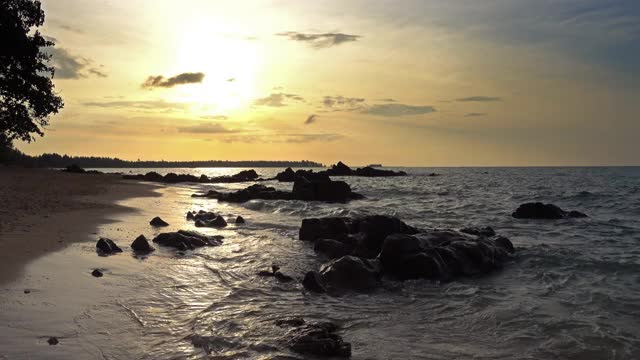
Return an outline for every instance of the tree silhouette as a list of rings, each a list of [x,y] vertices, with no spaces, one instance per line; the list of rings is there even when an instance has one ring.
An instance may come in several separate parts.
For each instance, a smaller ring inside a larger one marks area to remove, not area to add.
[[[35,134],[43,136],[43,128],[49,124],[49,116],[58,112],[64,105],[62,99],[54,91],[54,85],[52,81],[54,73],[54,68],[48,64],[51,56],[42,51],[45,47],[54,46],[53,42],[44,38],[36,28],[43,25],[45,17],[40,1],[34,0],[0,0],[0,39],[2,39],[0,49],[0,132],[9,140],[18,139],[29,142],[35,139]]]

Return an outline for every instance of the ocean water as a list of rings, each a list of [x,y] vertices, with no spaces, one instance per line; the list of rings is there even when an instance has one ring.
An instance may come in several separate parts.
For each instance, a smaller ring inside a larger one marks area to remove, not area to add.
[[[284,331],[273,324],[278,318],[297,315],[310,320],[332,320],[342,325],[341,335],[352,344],[353,359],[640,359],[640,168],[404,168],[411,176],[396,178],[342,178],[366,199],[343,204],[289,201],[252,201],[240,205],[189,197],[193,193],[212,189],[228,191],[243,188],[249,184],[181,184],[162,187],[160,197],[130,199],[121,203],[139,211],[119,215],[85,241],[38,260],[27,269],[28,283],[15,284],[14,291],[28,285],[40,291],[50,305],[14,303],[15,314],[2,314],[4,322],[10,321],[15,331],[0,338],[6,346],[0,353],[10,359],[31,353],[34,358],[87,359],[270,359],[280,356],[307,358],[290,352],[282,344]],[[296,240],[302,218],[353,215],[389,213],[416,227],[492,226],[497,232],[510,238],[517,248],[517,256],[500,271],[474,278],[462,278],[448,284],[429,281],[386,282],[378,292],[333,297],[304,292],[299,282],[281,283],[255,275],[277,262],[283,272],[300,280],[306,271],[319,268],[323,261],[308,243]],[[248,221],[245,225],[198,231],[226,236],[222,246],[201,248],[179,257],[174,250],[160,248],[144,260],[131,256],[127,245],[141,233],[150,238],[160,232],[195,228],[184,218],[187,211],[201,209],[218,212],[230,218],[241,215]],[[513,219],[510,215],[519,204],[532,201],[552,202],[567,210],[584,211],[590,218],[549,221]],[[98,236],[108,236],[125,248],[124,254],[103,258],[95,255],[94,242]],[[171,172],[213,175],[232,174],[242,169],[154,169],[161,173]],[[147,222],[158,215],[172,225],[156,231]],[[53,348],[45,345],[46,336],[57,334],[62,343]],[[97,280],[88,275],[93,266],[105,269],[105,276]],[[269,177],[284,169],[255,169],[262,177]],[[107,169],[111,171],[142,173],[153,169]],[[276,188],[289,189],[292,183],[267,182]],[[38,276],[47,271],[47,281]]]

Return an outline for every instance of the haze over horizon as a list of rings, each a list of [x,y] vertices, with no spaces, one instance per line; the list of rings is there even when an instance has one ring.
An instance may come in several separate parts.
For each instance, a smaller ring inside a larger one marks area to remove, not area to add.
[[[52,120],[45,137],[29,144],[17,143],[19,149],[31,155],[47,152],[116,157],[129,160],[310,160],[330,164],[339,160],[359,166],[373,162],[401,166],[639,165],[638,152],[640,80],[640,2],[632,0],[530,1],[519,0],[453,1],[253,1],[231,2],[196,0],[123,2],[119,1],[43,0],[46,21],[41,33],[56,40],[56,48],[50,49],[56,69],[55,84],[66,105]]]

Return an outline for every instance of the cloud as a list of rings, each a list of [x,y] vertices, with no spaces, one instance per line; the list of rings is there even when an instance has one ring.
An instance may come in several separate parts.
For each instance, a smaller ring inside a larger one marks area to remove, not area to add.
[[[300,102],[304,102],[304,98],[300,96],[295,94],[279,93],[273,93],[268,96],[263,98],[257,99],[254,102],[255,105],[263,106],[276,107],[280,107],[287,106],[287,100],[291,100]]]
[[[162,111],[183,110],[190,104],[183,103],[167,102],[163,100],[153,100],[131,101],[119,100],[121,101],[93,102],[80,103],[85,106],[103,108],[126,108],[140,110],[155,110]]]
[[[459,98],[455,101],[462,102],[493,102],[502,101],[502,98],[498,97],[486,96],[473,96],[471,97]]]
[[[149,76],[142,85],[142,88],[148,89],[159,88],[170,88],[175,86],[180,85],[200,83],[204,80],[205,74],[201,72],[193,73],[187,72],[172,77],[166,78],[162,75],[154,76]]]
[[[487,115],[486,113],[482,113],[472,112],[473,113],[468,113],[463,116],[467,117],[482,117]]]
[[[202,134],[214,134],[231,133],[235,133],[239,132],[238,130],[226,129],[223,125],[216,123],[205,123],[203,124],[194,125],[192,126],[178,127],[178,131],[183,133]]]
[[[216,120],[227,120],[228,118],[228,116],[222,115],[205,115],[199,117],[203,119]]]
[[[349,42],[355,42],[362,36],[339,33],[316,33],[314,34],[310,33],[288,32],[282,32],[275,35],[286,37],[290,40],[304,42],[316,49],[327,48]]]
[[[315,122],[318,117],[317,115],[313,114],[308,116],[305,122],[306,125],[311,124]]]
[[[365,100],[364,98],[360,98],[339,96],[326,96],[323,98],[322,105],[326,108],[331,109],[334,111],[353,111],[360,110],[364,104]]]
[[[403,104],[391,103],[393,104],[376,104],[365,109],[360,113],[366,114],[390,117],[404,116],[417,115],[427,114],[437,111],[433,106],[419,106]]]
[[[94,62],[91,59],[71,54],[67,49],[59,47],[47,47],[44,51],[52,56],[51,62],[55,72],[54,77],[58,79],[79,79],[86,78],[90,76],[107,77],[107,75],[104,71],[92,66]],[[56,42],[55,38],[47,37],[47,40]]]
[[[236,135],[221,137],[219,140],[226,143],[282,143],[295,144],[315,142],[331,142],[340,140],[345,138],[345,136],[339,134],[331,133],[307,134],[300,134],[294,133],[292,134],[255,135]]]

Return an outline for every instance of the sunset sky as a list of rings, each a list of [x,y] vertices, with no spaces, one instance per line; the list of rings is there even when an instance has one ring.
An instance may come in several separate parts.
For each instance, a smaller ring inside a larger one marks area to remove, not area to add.
[[[67,106],[53,118],[44,138],[18,147],[30,155],[46,152],[120,157],[126,159],[202,160],[207,159],[250,160],[312,160],[329,163],[341,160],[354,165],[378,162],[386,165],[429,166],[488,165],[640,165],[640,0],[511,0],[275,1],[43,0],[47,20],[41,32],[57,42],[51,51],[57,69],[55,83]]]

